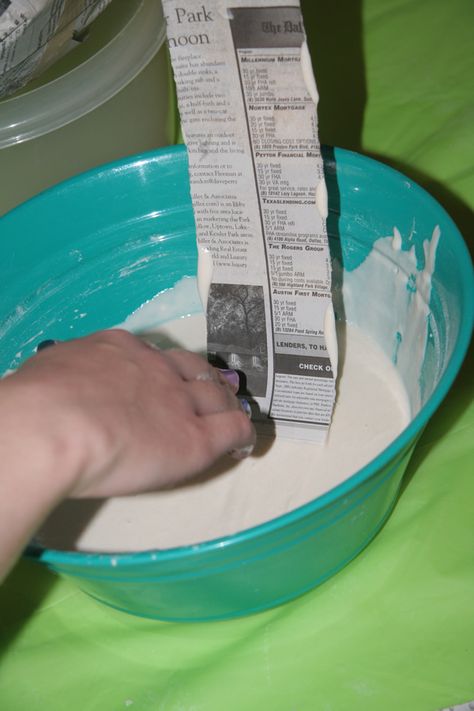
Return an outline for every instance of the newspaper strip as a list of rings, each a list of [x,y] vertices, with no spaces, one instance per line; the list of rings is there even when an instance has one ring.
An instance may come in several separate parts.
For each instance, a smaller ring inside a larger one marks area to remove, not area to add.
[[[208,0],[203,3],[186,0],[163,0],[183,133],[188,149],[191,191],[199,246],[209,249],[214,266],[207,308],[209,360],[243,372],[255,419],[265,430],[293,438],[324,442],[331,418],[335,395],[334,375],[325,340],[325,318],[332,313],[330,259],[324,210],[318,211],[316,196],[318,187],[325,191],[323,167],[317,130],[316,92],[298,0]],[[306,51],[310,76],[304,76],[302,60]]]
[[[112,0],[0,0],[0,97],[16,91],[75,46],[81,41],[81,33],[104,9]]]

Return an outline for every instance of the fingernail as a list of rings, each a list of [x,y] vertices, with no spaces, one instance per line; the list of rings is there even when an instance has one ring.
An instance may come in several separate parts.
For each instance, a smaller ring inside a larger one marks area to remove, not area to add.
[[[236,392],[238,391],[240,384],[240,380],[239,375],[236,370],[230,369],[218,369],[220,373],[227,382],[232,388]]]
[[[52,339],[47,339],[42,341],[37,345],[36,350],[38,352],[52,346],[56,345],[59,341]]]
[[[232,450],[229,454],[233,458],[237,460],[241,460],[247,458],[253,451],[255,445],[249,445],[244,447]]]
[[[239,399],[242,408],[249,418],[250,420],[252,416],[252,411],[251,407],[249,403],[246,399],[242,398]]]

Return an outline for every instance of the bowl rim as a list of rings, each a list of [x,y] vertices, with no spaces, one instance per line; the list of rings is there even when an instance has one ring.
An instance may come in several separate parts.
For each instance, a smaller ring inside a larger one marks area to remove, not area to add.
[[[150,549],[134,552],[101,552],[67,551],[41,547],[33,543],[27,547],[25,554],[53,567],[122,568],[127,568],[185,559],[238,545],[279,530],[335,503],[365,483],[412,445],[448,393],[460,369],[469,346],[474,323],[474,272],[470,255],[461,233],[443,206],[423,188],[399,171],[379,161],[359,153],[342,148],[322,146],[326,163],[337,165],[338,161],[370,170],[376,174],[404,181],[411,190],[441,215],[450,228],[451,247],[459,253],[462,275],[461,279],[466,296],[466,309],[462,316],[458,338],[444,372],[429,398],[420,411],[400,434],[370,462],[324,494],[289,512],[233,534],[188,545],[164,549]],[[125,169],[157,159],[188,160],[185,145],[177,145],[163,148],[128,157],[93,169],[49,189],[31,200],[42,199],[43,195],[51,195],[65,183],[80,185],[84,180],[118,168]],[[329,157],[329,151],[333,152],[333,156]]]

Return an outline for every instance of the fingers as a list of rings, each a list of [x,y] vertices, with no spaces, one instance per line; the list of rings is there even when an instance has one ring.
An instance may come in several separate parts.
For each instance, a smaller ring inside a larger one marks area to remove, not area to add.
[[[245,414],[245,404],[237,399],[236,394],[239,388],[239,377],[237,372],[229,369],[219,370],[213,367],[202,356],[178,349],[162,350],[152,350],[146,343],[120,328],[108,331],[98,332],[76,342],[69,342],[69,348],[76,349],[81,345],[89,351],[88,364],[92,352],[98,353],[94,348],[108,349],[107,364],[108,372],[112,367],[112,356],[114,364],[120,365],[118,356],[127,354],[124,362],[128,362],[129,357],[140,360],[160,378],[156,381],[164,384],[159,386],[167,389],[169,406],[180,412],[180,417],[188,417],[192,411],[196,417],[203,418],[206,436],[215,457],[232,452],[233,456],[242,457],[250,453],[255,441],[255,431],[249,419],[250,413]],[[38,351],[47,350],[58,343],[51,340],[40,344]]]
[[[230,369],[218,369],[213,367],[202,357],[186,351],[170,349],[165,351],[161,351],[161,355],[167,360],[184,381],[188,383],[194,395],[198,414],[204,415],[222,411],[229,408],[236,409],[238,405],[233,395],[237,394],[240,385],[238,372]]]
[[[229,410],[239,410],[241,406],[238,400],[232,392],[229,386],[225,383],[217,382],[209,380],[205,381],[201,380],[195,380],[186,384],[188,390],[191,394],[196,414],[203,416],[220,413]]]
[[[209,415],[204,418],[208,432],[208,436],[211,444],[213,456],[217,458],[225,454],[237,452],[241,451],[241,455],[236,458],[242,458],[250,454],[255,444],[256,438],[255,428],[245,412],[241,409],[234,411],[229,411],[222,413]]]
[[[236,371],[228,369],[215,369],[203,358],[192,353],[176,350],[168,350],[163,353],[178,371],[187,384],[188,390],[192,395],[196,414],[200,415],[205,420],[213,450],[213,457],[217,458],[226,453],[237,459],[242,459],[250,455],[254,447],[256,437],[255,430],[250,420],[251,412],[248,402],[234,397],[239,389],[239,376]]]
[[[202,380],[212,380],[217,381],[218,378],[216,370],[202,357],[194,353],[186,351],[174,349],[161,351],[161,355],[165,358],[180,375],[185,381],[192,381],[199,377]]]
[[[231,389],[234,394],[237,394],[240,386],[240,380],[238,372],[234,370],[228,369],[218,369],[218,375],[220,380],[230,386]]]

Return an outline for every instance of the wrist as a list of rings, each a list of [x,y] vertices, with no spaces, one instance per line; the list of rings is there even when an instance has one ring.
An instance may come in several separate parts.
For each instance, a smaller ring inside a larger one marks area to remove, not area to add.
[[[68,496],[79,479],[83,465],[83,456],[71,433],[69,419],[66,414],[61,412],[59,407],[48,401],[48,388],[18,374],[14,374],[0,381],[0,582],[44,520],[63,498]]]
[[[33,493],[42,504],[52,508],[72,491],[85,464],[84,453],[75,435],[74,416],[58,403],[55,405],[55,393],[45,384],[24,379],[18,374],[14,374],[0,382],[0,447],[2,466],[6,476],[14,482],[17,488],[23,486]]]

